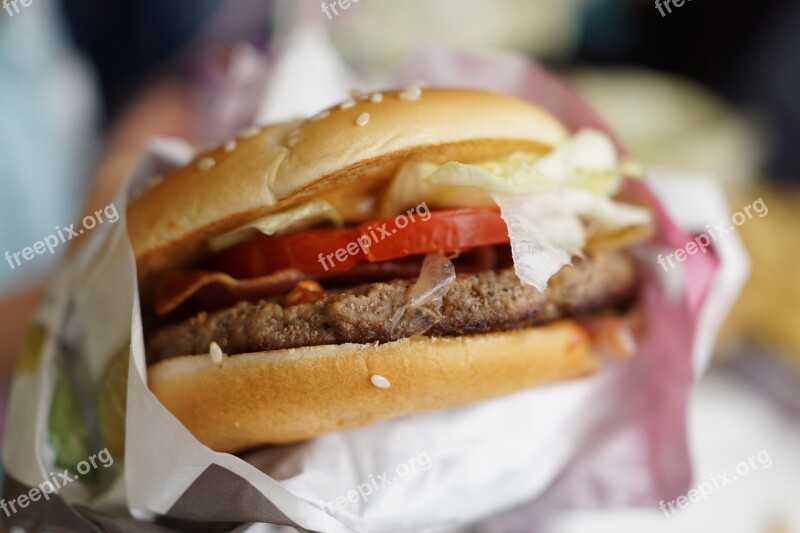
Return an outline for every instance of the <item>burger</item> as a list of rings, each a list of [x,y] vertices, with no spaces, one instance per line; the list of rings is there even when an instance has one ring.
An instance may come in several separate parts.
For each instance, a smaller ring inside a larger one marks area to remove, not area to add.
[[[629,250],[653,234],[649,209],[619,199],[625,171],[613,143],[598,130],[568,131],[560,121],[538,106],[496,92],[415,87],[361,95],[309,118],[249,129],[224,144],[204,152],[138,195],[128,207],[128,231],[136,259],[145,337],[149,387],[159,399],[201,442],[216,450],[235,452],[261,445],[289,443],[419,412],[456,407],[560,380],[578,378],[598,368],[603,346],[631,347],[597,324],[620,326],[635,306],[640,275]]]

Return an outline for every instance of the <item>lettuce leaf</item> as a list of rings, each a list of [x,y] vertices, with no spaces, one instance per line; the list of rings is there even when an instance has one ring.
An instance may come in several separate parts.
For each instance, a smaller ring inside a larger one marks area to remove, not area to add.
[[[614,194],[621,183],[621,171],[614,146],[610,139],[599,131],[584,128],[545,156],[518,153],[503,161],[493,161],[476,164],[449,162],[428,176],[424,181],[432,185],[474,187],[497,193],[526,194],[567,186],[578,187],[601,194]]]
[[[627,173],[631,167],[630,163],[620,164],[614,145],[609,138],[599,131],[583,129],[546,155],[516,154],[504,160],[470,164],[451,162],[440,167],[423,180],[427,183],[439,186],[470,187],[490,192],[508,228],[515,269],[521,281],[542,291],[546,289],[549,279],[576,256],[581,256],[589,240],[615,234],[626,237],[647,235],[652,222],[650,212],[645,208],[614,201],[610,197],[619,190],[623,173]],[[634,232],[621,230],[637,227],[643,230]],[[614,241],[606,239],[607,244]]]
[[[382,195],[380,203],[380,217],[391,217],[409,208],[425,202],[429,207],[437,209],[481,207],[493,207],[494,203],[491,197],[487,192],[478,189],[460,186],[445,186],[429,184],[426,180],[430,175],[440,169],[440,165],[422,161],[409,161],[402,165],[388,187]]]
[[[586,190],[573,188],[526,195],[514,195],[497,193],[493,195],[508,229],[516,274],[522,282],[544,291],[550,278],[564,266],[570,264],[573,256],[581,256],[588,239],[595,235],[601,235],[631,226],[649,225],[651,220],[649,210],[620,203]]]
[[[218,251],[235,245],[246,240],[256,231],[266,235],[273,235],[294,225],[315,223],[324,220],[328,220],[338,227],[343,227],[342,219],[335,207],[325,199],[316,199],[286,210],[268,215],[230,232],[209,240],[209,248],[213,251]]]

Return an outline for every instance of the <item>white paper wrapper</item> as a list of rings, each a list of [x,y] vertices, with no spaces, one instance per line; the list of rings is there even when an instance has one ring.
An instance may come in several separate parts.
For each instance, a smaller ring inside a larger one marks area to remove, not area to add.
[[[596,375],[580,380],[542,387],[459,409],[422,414],[321,437],[303,444],[259,450],[243,457],[213,452],[198,442],[157,400],[148,389],[134,264],[122,220],[94,231],[92,246],[60,273],[36,321],[41,333],[15,378],[2,457],[8,473],[5,500],[49,480],[49,473],[63,470],[53,455],[50,415],[60,366],[73,363],[84,372],[72,389],[98,388],[115,356],[130,342],[125,451],[95,484],[74,481],[58,493],[14,513],[8,521],[32,530],[60,528],[159,531],[149,520],[177,529],[230,530],[247,523],[285,524],[310,531],[341,532],[349,531],[394,532],[456,527],[483,521],[485,530],[499,530],[512,523],[528,524],[553,507],[645,504],[681,494],[691,482],[685,419],[690,388],[707,364],[715,331],[746,277],[748,261],[735,235],[717,243],[714,253],[693,256],[668,276],[660,272],[654,258],[658,246],[642,251],[642,262],[650,272],[640,301],[650,323],[635,357],[625,362],[609,362]],[[434,85],[491,85],[499,90],[544,103],[572,127],[601,124],[576,97],[542,69],[514,57],[482,58],[430,48],[411,62],[402,79],[425,78]],[[305,84],[303,73],[343,71],[329,53],[312,54],[322,41],[311,32],[282,57],[280,71],[272,76],[262,107],[262,119],[279,107],[313,115],[320,100],[286,89]],[[660,171],[651,175],[649,184],[681,228],[693,231],[729,218],[720,190],[714,184]],[[138,191],[153,176],[189,160],[191,149],[176,140],[155,140],[128,183],[130,192]],[[682,245],[689,238],[660,214],[662,251]],[[108,440],[86,438],[81,450],[87,457],[108,445]],[[90,394],[96,409],[109,398]],[[343,87],[323,87],[327,95],[343,92]],[[703,208],[687,210],[687,197]],[[122,213],[127,190],[116,201]],[[209,410],[214,408],[214,398],[205,398]]]

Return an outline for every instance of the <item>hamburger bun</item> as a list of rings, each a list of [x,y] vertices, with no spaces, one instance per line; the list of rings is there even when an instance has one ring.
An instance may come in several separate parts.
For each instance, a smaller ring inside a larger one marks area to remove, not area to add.
[[[382,420],[408,414],[458,406],[503,395],[548,382],[577,377],[592,371],[598,364],[587,332],[574,321],[566,320],[546,325],[505,332],[457,337],[413,337],[378,345],[366,344],[329,345],[237,355],[215,364],[209,356],[187,356],[168,359],[150,367],[149,386],[160,400],[201,442],[218,451],[235,452],[266,443],[291,443],[334,431],[366,425]]]
[[[503,158],[516,152],[546,153],[567,138],[567,130],[557,119],[533,104],[496,93],[465,90],[426,89],[421,93],[392,91],[326,110],[312,119],[269,126],[246,132],[227,144],[202,154],[142,194],[128,209],[128,229],[137,262],[142,303],[146,303],[154,280],[166,272],[180,268],[209,253],[207,241],[268,214],[313,199],[337,195],[355,204],[389,183],[403,163],[412,160],[443,164],[452,160],[467,163]],[[149,387],[161,401],[201,442],[216,450],[235,452],[259,445],[289,443],[417,412],[454,407],[515,392],[535,385],[580,376],[596,368],[598,361],[587,330],[566,315],[557,322],[508,321],[496,327],[470,330],[493,333],[409,337],[377,343],[355,340],[347,344],[328,344],[262,351],[249,347],[220,360],[217,345],[199,347],[217,354],[184,355],[184,348],[159,361],[150,352]],[[233,312],[229,330],[253,337],[268,335],[257,327],[268,315],[255,310],[247,320]],[[604,302],[580,302],[574,308],[603,310]],[[298,310],[282,308],[274,312],[279,318],[296,315]],[[633,268],[624,286],[636,287]],[[554,308],[571,306],[554,296]],[[237,309],[254,308],[252,302],[239,302]],[[224,346],[227,333],[215,336]],[[298,333],[287,324],[285,335]],[[611,307],[619,295],[610,294]],[[513,295],[497,297],[512,301]]]
[[[209,238],[229,231],[271,212],[283,209],[324,192],[352,186],[360,189],[391,178],[402,163],[412,157],[436,163],[456,160],[466,163],[502,157],[517,151],[545,152],[567,137],[567,132],[563,125],[549,113],[530,103],[494,92],[463,90],[425,89],[417,100],[407,99],[400,90],[383,92],[381,101],[359,100],[354,105],[333,107],[312,119],[278,124],[243,132],[229,143],[198,155],[190,164],[174,172],[132,202],[127,212],[127,229],[134,251],[145,300],[149,291],[149,280],[157,273],[183,264],[201,255]],[[366,112],[369,121],[360,127],[356,120]]]

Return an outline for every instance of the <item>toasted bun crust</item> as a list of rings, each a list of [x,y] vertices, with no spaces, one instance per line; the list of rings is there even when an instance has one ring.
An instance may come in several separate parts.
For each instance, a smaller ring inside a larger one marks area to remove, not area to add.
[[[350,106],[331,108],[324,118],[273,125],[241,134],[235,141],[199,155],[187,166],[176,171],[145,192],[130,205],[127,219],[128,231],[136,257],[140,280],[200,255],[208,238],[233,229],[257,218],[323,192],[357,184],[362,185],[391,177],[403,161],[413,157],[443,163],[452,160],[470,162],[504,156],[517,151],[546,151],[566,137],[566,130],[560,122],[542,109],[524,101],[496,93],[464,90],[425,89],[418,100],[403,99],[397,91],[384,92],[380,102],[362,100]],[[368,122],[360,127],[356,120],[368,112]]]
[[[188,356],[165,360],[149,369],[149,386],[158,398],[201,442],[218,451],[236,451],[260,445],[295,442],[333,431],[367,425],[377,421],[417,412],[453,407],[514,392],[538,384],[579,376],[593,370],[598,365],[587,332],[575,322],[566,320],[547,325],[507,332],[457,337],[414,337],[380,345],[368,344],[329,345],[277,351],[237,355],[217,366],[206,356]],[[372,383],[372,376],[383,376],[390,384],[390,388],[380,388]]]

